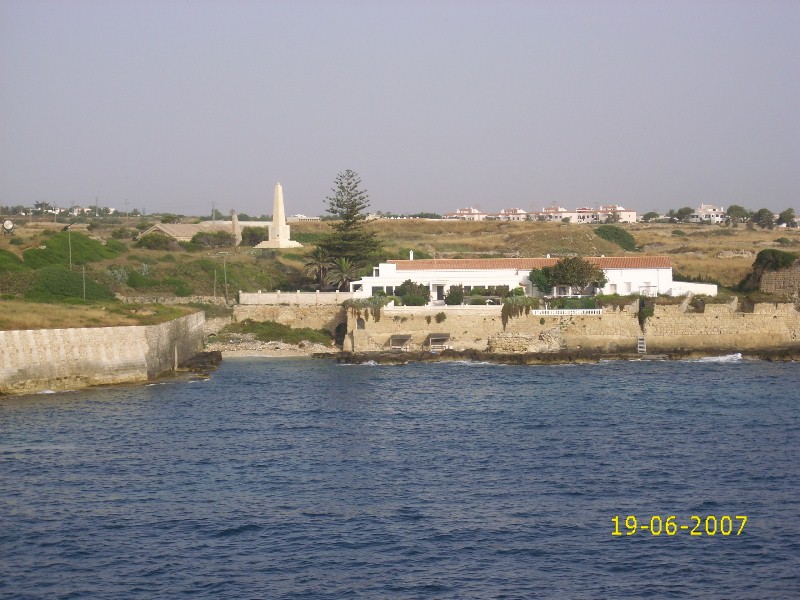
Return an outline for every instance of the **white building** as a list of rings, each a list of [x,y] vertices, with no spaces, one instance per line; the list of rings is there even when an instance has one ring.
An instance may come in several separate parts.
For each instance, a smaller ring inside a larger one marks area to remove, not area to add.
[[[434,302],[442,302],[451,286],[463,285],[466,292],[475,287],[506,285],[511,289],[522,287],[529,296],[541,296],[528,277],[531,270],[554,266],[561,259],[553,258],[510,258],[506,259],[456,259],[390,260],[374,268],[372,275],[351,283],[350,288],[356,298],[370,297],[378,290],[392,296],[397,286],[408,280],[429,286]],[[627,257],[585,257],[603,270],[608,281],[598,293],[627,295],[634,294],[653,296],[660,294],[673,295],[683,295],[689,292],[716,296],[717,285],[673,282],[670,257],[660,256],[631,256]],[[555,291],[555,295],[572,295],[572,290],[560,286]]]
[[[702,204],[693,214],[689,216],[689,221],[695,223],[723,223],[727,221],[727,214],[725,208],[707,204]]]
[[[481,221],[487,218],[488,214],[474,207],[459,208],[453,213],[445,213],[442,218],[449,219],[454,219],[476,221]]]

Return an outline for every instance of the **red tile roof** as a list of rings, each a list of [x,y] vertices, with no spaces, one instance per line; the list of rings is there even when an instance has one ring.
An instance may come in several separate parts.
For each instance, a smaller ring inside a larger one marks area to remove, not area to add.
[[[441,270],[486,270],[509,269],[530,270],[535,268],[539,269],[549,266],[554,266],[561,258],[507,258],[503,259],[431,259],[409,260],[389,260],[388,263],[395,264],[398,271]],[[593,263],[602,269],[614,269],[671,268],[671,258],[666,256],[624,256],[622,257],[585,257],[585,260]]]

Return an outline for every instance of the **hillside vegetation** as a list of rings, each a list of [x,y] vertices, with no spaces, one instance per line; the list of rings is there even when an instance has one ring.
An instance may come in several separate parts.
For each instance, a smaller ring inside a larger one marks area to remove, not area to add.
[[[21,300],[111,305],[115,294],[128,297],[213,296],[234,301],[239,290],[315,290],[313,275],[303,269],[306,255],[330,228],[326,222],[292,224],[292,237],[304,244],[304,248],[261,252],[248,247],[208,249],[194,244],[174,244],[169,251],[138,247],[131,238],[119,238],[119,226],[73,226],[71,232],[61,231],[62,225],[41,222],[18,226],[13,236],[0,236],[0,297],[2,301]],[[384,243],[384,258],[407,258],[412,249],[416,258],[476,258],[635,254],[671,256],[676,277],[717,282],[730,288],[750,275],[757,252],[770,248],[800,252],[800,231],[684,224],[640,224],[605,226],[558,223],[484,221],[375,220],[367,224]]]

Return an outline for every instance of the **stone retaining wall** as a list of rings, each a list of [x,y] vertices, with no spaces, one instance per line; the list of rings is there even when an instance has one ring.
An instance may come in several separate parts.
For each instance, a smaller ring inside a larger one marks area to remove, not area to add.
[[[706,304],[704,312],[688,312],[688,302],[678,305],[656,306],[653,317],[648,318],[642,332],[636,311],[628,307],[621,310],[605,309],[601,315],[544,316],[530,315],[511,318],[503,329],[500,307],[490,307],[478,314],[460,311],[455,306],[443,312],[439,307],[421,307],[413,312],[406,310],[401,314],[385,307],[377,322],[372,316],[349,314],[347,336],[344,349],[355,352],[384,351],[389,350],[392,335],[412,336],[407,347],[415,351],[427,348],[425,343],[431,333],[450,335],[449,346],[455,350],[486,350],[503,353],[566,351],[636,352],[638,337],[645,336],[648,353],[708,349],[737,351],[800,347],[800,315],[792,304],[765,303],[756,305],[752,313],[737,312],[735,303],[727,305]]]
[[[26,394],[48,389],[57,390],[77,389],[93,385],[113,384],[148,380],[175,369],[177,365],[202,350],[204,315],[198,312],[159,325],[143,326],[0,331],[0,394]]]
[[[334,333],[338,325],[346,321],[346,311],[342,306],[324,305],[299,306],[277,305],[238,305],[234,307],[233,318],[235,322],[251,319],[257,321],[274,321],[295,328],[301,328],[322,329]]]

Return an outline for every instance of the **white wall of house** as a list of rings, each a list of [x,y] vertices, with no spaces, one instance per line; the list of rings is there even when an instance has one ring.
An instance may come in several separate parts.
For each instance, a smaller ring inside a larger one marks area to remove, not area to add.
[[[628,269],[611,269],[603,270],[609,282],[602,289],[602,294],[616,294],[623,295],[636,294],[648,296],[655,296],[659,294],[667,294],[673,286],[672,273],[672,268],[632,268]]]
[[[398,270],[397,265],[390,263],[382,263],[377,267],[373,269],[373,276],[363,278],[350,284],[356,298],[371,297],[377,289],[383,291],[390,295],[394,294],[394,289],[409,279],[414,282],[428,285],[435,301],[439,295],[448,293],[451,286],[458,285],[464,285],[469,287],[508,285],[510,289],[523,285],[526,290],[526,294],[531,295],[532,287],[528,278],[529,271],[522,272],[515,269],[471,270],[416,270],[412,271]]]
[[[392,295],[397,287],[409,279],[415,283],[428,285],[433,301],[440,300],[449,290],[451,286],[462,285],[470,287],[508,285],[511,290],[521,285],[528,296],[540,296],[539,291],[531,283],[528,276],[531,269],[414,269],[410,270],[398,269],[398,264],[382,263],[373,269],[373,275],[350,284],[355,298],[369,297],[379,290]],[[634,294],[653,296],[660,294],[670,294],[675,285],[672,279],[672,268],[631,268],[603,269],[608,281],[600,293],[625,295]],[[556,289],[556,295],[570,295],[573,291],[569,289]]]

